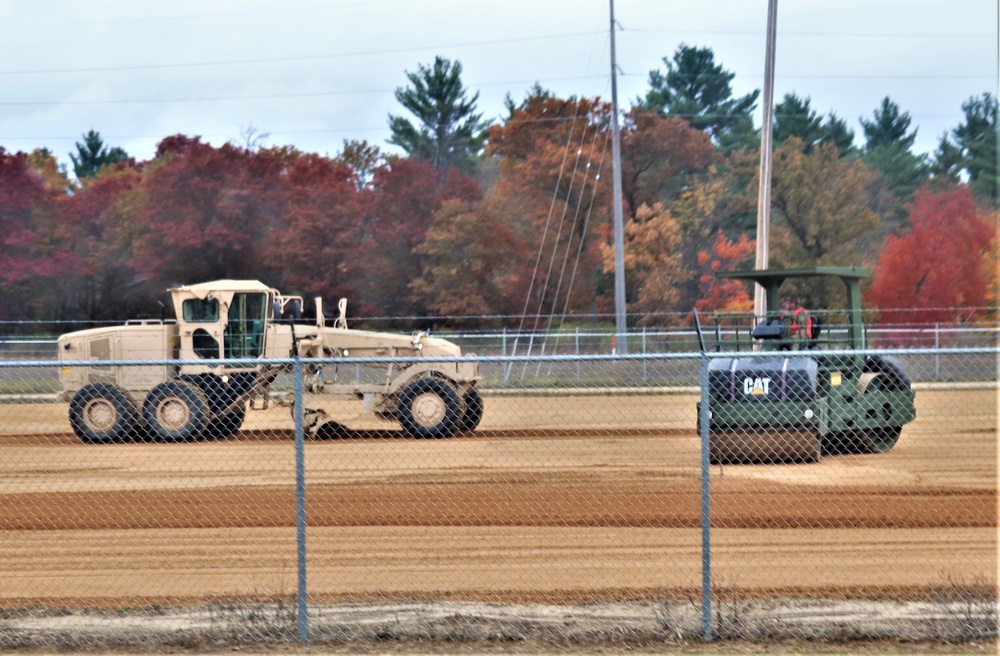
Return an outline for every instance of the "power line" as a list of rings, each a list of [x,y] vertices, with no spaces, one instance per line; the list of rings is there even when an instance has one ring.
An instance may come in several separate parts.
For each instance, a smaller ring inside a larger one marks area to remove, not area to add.
[[[43,23],[12,25],[7,26],[10,30],[49,29],[57,27],[72,27],[76,29],[84,27],[93,27],[105,25],[136,24],[153,22],[160,23],[167,21],[203,21],[208,19],[276,15],[284,15],[295,12],[327,11],[353,7],[367,7],[406,3],[408,0],[356,0],[337,4],[324,4],[299,7],[289,6],[288,2],[281,3],[281,8],[264,10],[231,12],[219,12],[173,16],[161,16],[142,18],[116,18],[112,20],[94,21],[83,21]]]
[[[804,37],[813,38],[817,37],[854,38],[914,38],[918,39],[939,38],[986,38],[995,39],[997,35],[993,32],[841,32],[819,31],[783,31],[780,37]],[[763,37],[763,30],[728,30],[694,29],[674,26],[669,28],[648,27],[644,28],[626,28],[621,31],[630,32],[668,34],[698,34],[746,36]]]
[[[354,57],[377,56],[413,52],[438,51],[452,49],[490,46],[568,38],[575,38],[597,35],[594,31],[568,33],[492,40],[481,40],[469,42],[435,46],[425,45],[402,48],[310,55],[197,62],[117,66],[0,71],[0,75],[76,74],[78,73],[135,71],[238,65],[252,65],[338,59]]]

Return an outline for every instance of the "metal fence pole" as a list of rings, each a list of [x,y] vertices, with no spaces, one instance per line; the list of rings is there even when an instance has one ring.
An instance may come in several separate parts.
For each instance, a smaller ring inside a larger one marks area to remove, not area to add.
[[[934,380],[936,381],[940,380],[940,357],[939,353],[935,353],[935,373]],[[940,349],[940,324],[935,322],[935,334],[934,345],[935,349]]]
[[[298,627],[298,642],[304,644],[308,642],[308,618],[306,564],[306,527],[305,482],[304,433],[303,371],[301,362],[297,357],[293,364],[295,442],[296,464],[295,470],[296,484],[296,528],[298,583],[297,611]]]
[[[711,538],[710,455],[709,439],[710,427],[709,398],[709,359],[703,350],[701,358],[699,421],[701,448],[701,517],[702,539],[702,617],[703,639],[710,642],[713,638],[712,613]]]
[[[575,355],[578,356],[580,355],[580,331],[579,327],[576,327],[574,345],[575,343]],[[576,380],[579,381],[581,376],[581,368],[580,361],[578,358],[575,365],[576,375]]]
[[[642,370],[643,386],[648,385],[648,361],[645,357],[647,353],[647,329],[644,325],[642,335],[642,351],[643,355],[642,366]]]

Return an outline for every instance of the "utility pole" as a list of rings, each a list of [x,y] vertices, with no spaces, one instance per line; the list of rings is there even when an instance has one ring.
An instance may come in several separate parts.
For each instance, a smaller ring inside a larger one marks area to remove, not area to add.
[[[773,119],[773,88],[775,57],[777,0],[768,0],[768,8],[765,63],[765,71],[762,106],[763,112],[761,136],[761,150],[757,221],[756,257],[755,268],[759,270],[768,269],[768,252],[770,205]],[[779,308],[767,308],[764,290],[759,284],[755,284],[754,314],[759,318],[764,318],[768,309],[776,310]]]
[[[618,122],[617,73],[615,38],[616,24],[614,10],[614,0],[610,0],[610,40],[612,119],[613,183],[613,219],[615,270],[616,354],[628,354],[624,258],[624,241],[622,207],[623,199],[621,173],[620,131]]]

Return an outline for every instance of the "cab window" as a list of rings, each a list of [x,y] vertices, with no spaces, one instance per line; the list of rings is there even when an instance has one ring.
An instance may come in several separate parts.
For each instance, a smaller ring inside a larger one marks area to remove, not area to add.
[[[213,323],[218,321],[219,317],[219,303],[217,299],[192,299],[184,300],[182,305],[183,319],[188,322],[204,322]]]

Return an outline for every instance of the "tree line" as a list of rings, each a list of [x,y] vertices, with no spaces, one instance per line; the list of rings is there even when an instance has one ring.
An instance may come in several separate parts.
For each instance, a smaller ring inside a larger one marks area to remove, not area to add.
[[[346,141],[337,156],[325,157],[288,146],[263,147],[258,138],[214,147],[196,136],[172,135],[161,140],[152,159],[138,162],[91,130],[71,155],[75,180],[46,148],[29,153],[0,151],[0,320],[116,320],[157,312],[165,287],[220,278],[255,278],[291,293],[349,298],[353,316],[434,317],[439,325],[465,315],[477,325],[537,326],[545,318],[608,313],[612,308],[610,105],[598,98],[559,97],[536,84],[519,102],[508,96],[505,116],[490,124],[476,109],[478,97],[463,86],[461,63],[440,57],[410,73],[395,97],[410,116],[389,116],[390,142],[406,153],[396,157],[365,141]],[[847,122],[831,112],[821,117],[807,96],[789,93],[775,107],[770,266],[865,265],[874,273],[866,298],[890,318],[898,308],[917,308],[905,321],[954,321],[953,308],[965,308],[963,318],[980,318],[996,297],[997,99],[988,93],[965,101],[963,122],[945,135],[931,156],[912,152],[916,131],[909,115],[888,97],[860,122],[863,145]],[[741,311],[751,306],[747,287],[715,279],[716,270],[752,267],[760,136],[751,119],[758,93],[734,97],[731,74],[715,61],[711,49],[683,45],[650,74],[648,91],[623,114],[621,140],[628,312],[634,325],[681,322],[691,309]],[[794,291],[818,307],[827,305],[830,289],[808,286]]]

